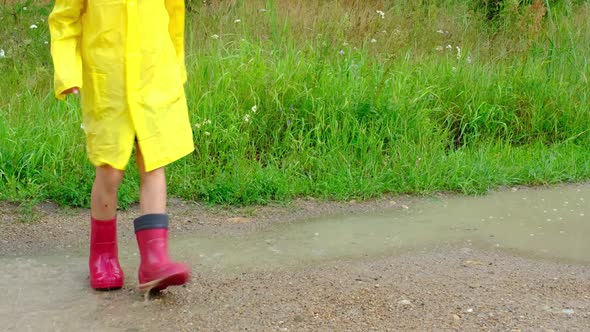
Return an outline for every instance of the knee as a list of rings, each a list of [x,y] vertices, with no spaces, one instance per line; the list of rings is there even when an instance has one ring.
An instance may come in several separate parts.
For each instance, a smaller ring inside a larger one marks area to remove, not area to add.
[[[97,167],[96,174],[96,180],[102,184],[106,190],[111,191],[117,191],[122,181],[124,173],[123,171],[113,168],[110,166],[106,165]]]
[[[143,171],[145,170],[140,169],[140,180],[143,182],[147,180],[149,181],[152,180],[156,180],[160,179],[161,180],[165,179],[165,173],[164,168],[160,168],[147,172]]]

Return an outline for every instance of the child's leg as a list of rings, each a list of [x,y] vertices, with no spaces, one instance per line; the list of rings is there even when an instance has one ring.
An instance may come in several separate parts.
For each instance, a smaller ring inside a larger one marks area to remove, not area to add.
[[[96,177],[93,186],[91,196],[91,216],[99,220],[111,220],[116,216],[117,202],[117,192],[123,178],[124,172],[106,165],[102,166],[96,167]]]
[[[141,216],[134,221],[134,226],[141,259],[138,275],[139,281],[139,288],[146,291],[163,289],[169,286],[186,284],[190,277],[190,268],[184,264],[171,261],[168,254],[168,216],[166,212],[166,184],[164,168],[160,168],[146,173],[142,153],[137,145],[137,164],[140,174],[140,204]]]
[[[93,289],[117,289],[122,287],[124,276],[118,260],[118,253],[116,224],[117,192],[123,177],[123,171],[118,170],[108,166],[101,166],[96,168],[96,176],[91,195],[91,226],[89,264],[90,284]]]
[[[138,146],[136,146],[136,157],[137,165],[140,175],[140,212],[142,215],[149,214],[166,214],[166,181],[164,168],[160,168],[146,173],[142,153]]]

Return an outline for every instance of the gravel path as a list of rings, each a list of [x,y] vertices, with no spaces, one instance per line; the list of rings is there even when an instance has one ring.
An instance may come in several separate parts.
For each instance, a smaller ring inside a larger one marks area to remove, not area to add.
[[[443,331],[590,331],[590,266],[526,258],[503,251],[446,246],[434,250],[407,252],[403,254],[336,260],[293,267],[235,273],[201,270],[196,264],[194,279],[188,286],[168,291],[145,302],[141,294],[131,285],[115,292],[78,291],[85,304],[56,304],[60,311],[24,320],[12,315],[0,316],[0,323],[11,332],[52,326],[54,330],[75,330],[81,328],[108,331],[401,331],[414,330]],[[174,234],[243,234],[257,232],[277,222],[295,222],[300,219],[326,215],[362,213],[413,203],[408,197],[367,202],[334,203],[300,200],[290,205],[239,209],[206,208],[193,203],[172,200],[170,207]],[[83,252],[88,240],[87,210],[64,210],[47,203],[37,208],[34,222],[24,223],[16,206],[0,202],[0,258],[18,261],[17,256],[33,257],[50,253]],[[137,213],[136,207],[119,214],[120,220],[131,221]],[[131,222],[121,223],[120,236],[132,236]],[[27,263],[31,271],[42,272],[41,264]],[[85,267],[81,267],[67,277],[77,280]]]

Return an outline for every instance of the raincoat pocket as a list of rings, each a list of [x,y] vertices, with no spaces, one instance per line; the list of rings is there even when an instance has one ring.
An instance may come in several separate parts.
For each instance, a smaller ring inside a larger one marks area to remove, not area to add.
[[[150,108],[164,110],[175,104],[184,97],[184,87],[181,80],[182,80],[179,65],[173,61],[169,61],[154,68],[147,76],[149,78],[144,85],[142,93],[142,102]]]
[[[93,115],[94,119],[99,119],[105,116],[105,109],[107,108],[106,101],[106,74],[95,72],[89,72],[85,80],[85,87],[83,93],[83,105],[85,110]]]

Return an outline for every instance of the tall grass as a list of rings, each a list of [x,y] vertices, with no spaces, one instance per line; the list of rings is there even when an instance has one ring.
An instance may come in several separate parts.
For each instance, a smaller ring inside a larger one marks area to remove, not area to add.
[[[214,203],[251,204],[309,196],[334,199],[367,198],[389,193],[426,194],[441,190],[480,194],[497,186],[582,181],[590,177],[590,127],[588,69],[590,30],[588,2],[554,1],[511,2],[493,19],[472,1],[360,1],[188,1],[187,64],[190,77],[186,89],[197,149],[194,154],[168,167],[169,187],[172,195]],[[0,59],[0,199],[22,202],[50,199],[64,205],[87,206],[94,170],[86,160],[77,100],[60,103],[51,98],[51,63],[47,47],[48,34],[45,22],[50,6],[17,3],[3,6],[0,44],[7,56]],[[122,206],[137,200],[137,172],[131,166],[120,193]]]

